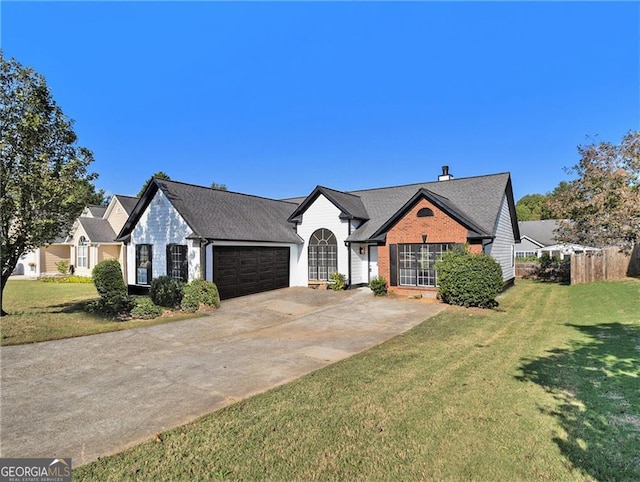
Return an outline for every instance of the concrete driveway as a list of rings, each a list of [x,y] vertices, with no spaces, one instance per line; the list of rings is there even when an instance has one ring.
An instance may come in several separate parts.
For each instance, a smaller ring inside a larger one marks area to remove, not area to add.
[[[442,305],[424,300],[375,298],[368,288],[339,292],[301,288],[289,288],[225,301],[220,309],[205,317],[139,329],[29,345],[1,347],[0,454],[4,457],[72,457],[74,466],[85,464],[98,457],[116,453],[152,437],[156,433],[182,424],[241,399],[287,382],[380,343],[414,326],[443,309]]]

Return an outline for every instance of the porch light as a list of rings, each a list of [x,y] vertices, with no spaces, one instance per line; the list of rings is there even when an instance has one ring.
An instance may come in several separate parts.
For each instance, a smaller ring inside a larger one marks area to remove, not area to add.
[[[425,244],[426,244],[427,240],[427,234],[422,234],[422,243]]]

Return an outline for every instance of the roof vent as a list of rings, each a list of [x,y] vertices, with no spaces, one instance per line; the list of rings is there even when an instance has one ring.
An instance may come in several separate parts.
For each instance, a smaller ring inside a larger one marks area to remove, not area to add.
[[[445,165],[443,166],[442,167],[442,174],[438,176],[438,181],[444,181],[453,179],[453,176],[449,174],[449,166]]]

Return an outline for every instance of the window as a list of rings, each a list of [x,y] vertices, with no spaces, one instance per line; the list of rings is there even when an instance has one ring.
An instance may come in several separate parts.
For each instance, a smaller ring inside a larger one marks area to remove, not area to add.
[[[399,283],[402,286],[420,286],[433,287],[437,286],[437,279],[435,269],[435,262],[440,259],[443,253],[451,249],[456,245],[452,243],[445,244],[404,244],[398,245],[398,259],[397,264]]]
[[[425,208],[427,207],[420,209],[417,214],[417,217],[429,217],[434,216],[434,215],[433,211],[429,208]]]
[[[136,245],[136,284],[143,285],[149,285],[152,278],[152,245],[146,244]]]
[[[81,236],[78,242],[76,267],[88,268],[88,244],[86,238],[83,236]]]
[[[515,258],[518,259],[533,257],[537,257],[537,255],[535,251],[516,251],[515,254]]]
[[[309,243],[308,253],[309,275],[309,280],[318,281],[327,281],[333,273],[337,272],[337,241],[335,235],[328,229],[321,228],[315,231],[311,237]]]
[[[182,282],[188,282],[188,270],[187,245],[170,244],[167,245],[166,258],[167,265],[166,270],[167,276]]]

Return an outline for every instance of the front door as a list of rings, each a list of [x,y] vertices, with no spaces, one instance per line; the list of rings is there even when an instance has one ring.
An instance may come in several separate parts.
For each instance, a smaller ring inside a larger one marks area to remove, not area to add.
[[[369,246],[368,253],[368,264],[369,278],[369,282],[374,278],[378,276],[378,246]]]

